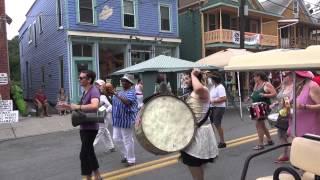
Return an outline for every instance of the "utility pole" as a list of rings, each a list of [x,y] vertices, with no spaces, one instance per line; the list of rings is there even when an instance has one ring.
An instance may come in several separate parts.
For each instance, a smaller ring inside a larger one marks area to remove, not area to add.
[[[10,90],[9,81],[8,83],[10,76],[9,64],[8,55],[7,34],[6,31],[6,24],[8,19],[5,12],[5,0],[0,0],[0,94],[4,100],[9,100],[10,98]]]
[[[246,21],[245,20],[245,14],[244,16],[245,10],[245,5],[246,1],[245,3],[246,0],[240,0],[239,12],[240,24],[240,49],[244,49],[244,42],[245,38],[244,34]]]

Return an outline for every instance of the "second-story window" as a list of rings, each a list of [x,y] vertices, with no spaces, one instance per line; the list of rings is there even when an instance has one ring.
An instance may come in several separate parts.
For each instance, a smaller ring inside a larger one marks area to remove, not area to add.
[[[28,43],[31,44],[33,40],[31,39],[33,39],[32,36],[33,38],[32,29],[32,25],[29,25],[28,30]]]
[[[134,0],[123,0],[123,26],[126,27],[134,28],[136,27],[135,22],[135,4]]]
[[[160,5],[160,15],[161,31],[170,31],[170,7],[165,5]]]
[[[298,2],[299,1],[295,0],[293,2],[293,14],[298,14],[299,12],[299,7]]]
[[[62,29],[63,25],[62,23],[63,23],[62,8],[61,4],[61,0],[56,0],[56,6],[57,20],[57,27],[60,29]]]
[[[38,17],[38,21],[37,19],[39,32],[41,34],[43,32],[42,19],[42,15],[41,13]]]
[[[37,46],[37,34],[36,21],[35,21],[33,25],[34,33],[34,46]]]
[[[89,23],[93,24],[94,22],[94,18],[93,20],[94,16],[93,9],[93,4],[92,0],[79,0],[79,19],[81,23]]]

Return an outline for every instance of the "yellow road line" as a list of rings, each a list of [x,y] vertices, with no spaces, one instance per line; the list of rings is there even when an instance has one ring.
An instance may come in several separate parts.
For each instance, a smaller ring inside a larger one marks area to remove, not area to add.
[[[111,180],[114,179],[121,179],[140,174],[149,171],[169,166],[178,163],[178,159],[180,156],[180,154],[176,154],[171,156],[151,161],[133,166],[128,168],[124,168],[110,172],[102,174],[102,178],[104,179],[106,178]],[[227,146],[227,148],[235,147],[258,139],[257,134],[251,134],[253,135],[246,136],[232,140],[226,142]],[[270,135],[274,135],[277,133],[277,129],[273,129],[269,131]]]

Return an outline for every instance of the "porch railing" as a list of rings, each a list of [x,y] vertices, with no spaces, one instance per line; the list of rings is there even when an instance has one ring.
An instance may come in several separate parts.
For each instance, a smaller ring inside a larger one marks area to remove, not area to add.
[[[228,43],[232,43],[233,41],[233,30],[223,29],[222,30],[218,29],[217,30],[209,31],[204,33],[204,38],[205,44],[220,43],[226,42]],[[264,46],[278,46],[278,36],[260,34],[260,43],[259,41],[257,45]],[[256,35],[256,33],[246,32],[245,35],[250,35],[248,36]]]

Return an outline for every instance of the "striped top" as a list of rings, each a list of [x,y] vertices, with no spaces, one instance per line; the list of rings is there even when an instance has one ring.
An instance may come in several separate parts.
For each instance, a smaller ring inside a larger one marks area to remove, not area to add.
[[[131,128],[135,121],[136,115],[138,111],[138,106],[136,94],[134,87],[130,89],[125,91],[120,91],[117,96],[123,97],[129,100],[130,101],[130,105],[125,105],[120,99],[115,96],[113,96],[112,101],[112,107],[113,105],[112,114],[113,127],[124,128]]]

